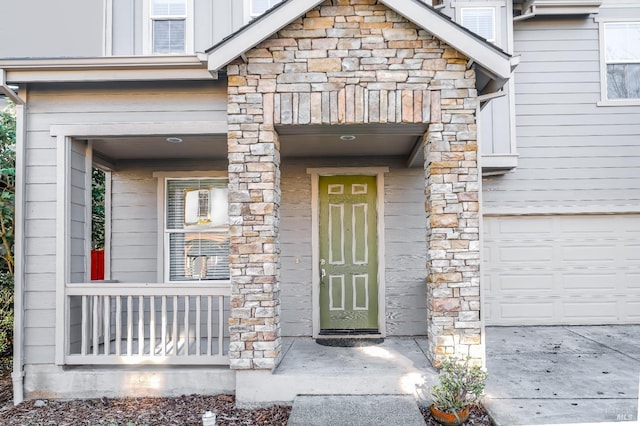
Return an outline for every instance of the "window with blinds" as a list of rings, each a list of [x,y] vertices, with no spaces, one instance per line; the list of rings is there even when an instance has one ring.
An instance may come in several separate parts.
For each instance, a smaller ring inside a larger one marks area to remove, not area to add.
[[[168,261],[168,281],[229,280],[229,241],[228,198],[227,179],[166,179],[166,212],[165,223],[166,257]]]
[[[466,7],[461,9],[461,17],[460,21],[463,26],[471,31],[484,38],[488,41],[494,43],[496,42],[495,27],[495,8],[491,7]]]
[[[266,11],[277,4],[281,2],[281,0],[250,0],[250,14],[252,18],[262,15]]]
[[[152,48],[154,54],[178,54],[185,53],[186,49],[186,27],[187,9],[186,0],[151,0],[150,14],[152,37]]]

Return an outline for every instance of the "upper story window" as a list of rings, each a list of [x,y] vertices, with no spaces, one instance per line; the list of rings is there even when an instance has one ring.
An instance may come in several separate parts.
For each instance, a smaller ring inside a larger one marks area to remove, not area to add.
[[[145,51],[150,54],[182,54],[189,53],[192,49],[192,4],[193,0],[148,0],[147,7],[147,47]]]
[[[227,180],[218,178],[166,178],[165,183],[165,222],[164,231],[165,261],[165,281],[173,282],[180,281],[228,280],[230,276],[228,259],[229,253],[229,229]]]
[[[604,24],[604,61],[606,68],[606,100],[622,100],[627,99],[640,100],[640,22],[611,22]]]
[[[255,18],[261,15],[266,11],[277,4],[283,0],[249,0],[248,11],[249,9],[249,19]]]
[[[462,7],[460,10],[460,21],[461,25],[473,32],[484,38],[489,42],[496,43],[495,7]]]

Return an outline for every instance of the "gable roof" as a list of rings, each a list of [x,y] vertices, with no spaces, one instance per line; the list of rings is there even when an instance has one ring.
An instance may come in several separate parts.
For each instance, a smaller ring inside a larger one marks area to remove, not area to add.
[[[378,0],[383,4],[473,60],[474,64],[480,64],[482,73],[489,79],[504,82],[509,78],[513,69],[517,63],[517,59],[458,24],[432,7],[418,0]],[[232,61],[274,34],[296,19],[302,16],[326,0],[283,0],[264,14],[210,48],[206,52],[209,72],[216,72]]]

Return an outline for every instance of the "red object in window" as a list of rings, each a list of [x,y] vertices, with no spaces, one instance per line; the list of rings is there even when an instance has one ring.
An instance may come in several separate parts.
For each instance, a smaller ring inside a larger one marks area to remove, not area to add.
[[[91,280],[104,280],[104,250],[91,250]]]

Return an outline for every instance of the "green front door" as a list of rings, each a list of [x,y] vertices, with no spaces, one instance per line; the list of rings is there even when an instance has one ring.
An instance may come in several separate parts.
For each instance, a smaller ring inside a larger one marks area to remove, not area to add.
[[[319,178],[320,304],[320,332],[348,332],[353,331],[378,332],[378,274],[376,191],[376,176],[325,176]]]

